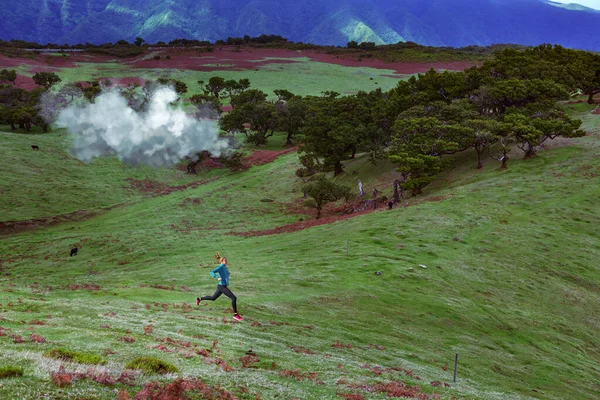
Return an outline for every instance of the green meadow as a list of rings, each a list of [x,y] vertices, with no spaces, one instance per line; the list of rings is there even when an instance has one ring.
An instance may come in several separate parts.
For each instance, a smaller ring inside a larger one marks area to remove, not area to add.
[[[600,118],[584,103],[566,106],[571,114],[583,120],[588,137],[552,142],[534,158],[525,160],[514,150],[505,172],[491,158],[477,171],[472,152],[455,155],[444,172],[418,197],[407,198],[404,205],[289,233],[255,236],[243,234],[314,219],[314,211],[301,214],[291,211],[302,199],[302,180],[293,173],[300,166],[296,153],[288,153],[265,165],[238,172],[225,169],[202,170],[194,176],[175,169],[125,166],[115,158],[102,158],[85,165],[71,154],[69,134],[58,129],[49,134],[24,135],[1,128],[0,204],[0,398],[108,399],[132,397],[149,382],[169,383],[178,378],[199,379],[243,399],[384,399],[393,394],[410,398],[471,399],[595,399],[600,389],[600,234]],[[368,192],[375,186],[390,197],[394,166],[383,161],[374,165],[361,155],[347,163],[339,181],[354,187],[360,178]],[[234,322],[227,297],[195,306],[195,297],[214,293],[216,281],[210,277],[216,250],[229,259],[231,287],[245,321]],[[258,78],[265,71],[243,75],[263,90],[300,87],[282,87],[292,70],[304,64],[283,64],[284,72],[268,86]],[[173,366],[172,372],[132,369],[137,357],[154,357]],[[340,75],[327,89],[343,92],[348,77]],[[178,79],[201,80],[200,73],[179,72]],[[143,192],[136,183],[142,183],[167,190]],[[453,382],[454,355],[458,354],[457,382]],[[281,150],[283,138],[279,135],[270,145]],[[74,69],[65,80],[81,80]],[[74,245],[80,249],[75,257],[68,254]],[[60,373],[76,376],[69,383]]]
[[[76,68],[57,68],[53,70],[61,79],[63,83],[79,82],[103,78],[103,79],[137,77],[148,79],[169,78],[181,80],[188,85],[188,95],[200,92],[199,80],[208,81],[211,76],[220,76],[227,80],[250,79],[253,88],[258,88],[273,96],[273,90],[284,89],[301,96],[318,95],[324,90],[335,91],[342,94],[353,94],[359,91],[370,91],[378,88],[387,91],[395,87],[399,78],[392,69],[388,70],[365,67],[357,68],[314,61],[306,57],[286,58],[294,62],[259,65],[254,69],[244,70],[219,69],[220,64],[210,64],[210,59],[199,60],[197,64],[215,68],[213,71],[196,71],[173,68],[135,68],[119,61],[101,63],[85,62],[78,62]],[[15,69],[18,73],[27,76],[33,76],[35,72],[31,67],[25,65]]]

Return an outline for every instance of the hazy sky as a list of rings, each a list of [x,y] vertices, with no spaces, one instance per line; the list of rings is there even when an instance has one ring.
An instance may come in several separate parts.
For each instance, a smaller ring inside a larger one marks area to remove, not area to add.
[[[600,0],[551,0],[558,3],[571,3],[580,4],[587,7],[592,8],[599,10],[600,10]]]

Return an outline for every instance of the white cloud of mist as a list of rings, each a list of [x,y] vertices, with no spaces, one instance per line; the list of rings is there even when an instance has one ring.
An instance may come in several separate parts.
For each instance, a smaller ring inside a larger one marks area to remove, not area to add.
[[[172,88],[160,87],[150,95],[147,111],[137,112],[130,107],[126,99],[115,89],[106,91],[99,95],[92,104],[74,104],[60,111],[56,122],[58,126],[66,128],[75,138],[73,151],[80,160],[88,162],[97,157],[109,155],[116,155],[124,162],[131,165],[171,166],[187,156],[193,156],[200,151],[207,150],[217,157],[227,149],[228,142],[217,137],[219,130],[216,121],[198,120],[185,114],[180,106],[171,106],[178,96]]]

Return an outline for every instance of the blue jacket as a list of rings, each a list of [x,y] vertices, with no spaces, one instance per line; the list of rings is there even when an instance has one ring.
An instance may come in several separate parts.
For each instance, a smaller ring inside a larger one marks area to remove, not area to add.
[[[221,280],[219,284],[224,286],[228,286],[229,282],[229,272],[225,264],[219,264],[219,266],[210,272],[211,276],[215,278],[217,278],[217,273],[221,279]]]

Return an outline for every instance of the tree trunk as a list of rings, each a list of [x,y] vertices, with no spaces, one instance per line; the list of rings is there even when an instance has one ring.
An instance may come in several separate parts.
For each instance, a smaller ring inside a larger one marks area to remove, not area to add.
[[[509,158],[507,155],[506,151],[503,156],[502,159],[501,169],[507,169],[507,162]]]
[[[483,149],[481,150],[476,149],[477,157],[477,169],[479,169],[483,168],[483,165],[481,160],[481,156],[483,152]]]
[[[354,159],[355,157],[356,151],[357,153],[357,148],[353,146],[352,148],[351,159]]]
[[[535,146],[532,145],[528,143],[525,151],[524,158],[531,158],[536,156],[536,151]]]
[[[292,147],[293,145],[293,141],[292,143],[291,136],[293,136],[289,133],[288,133],[285,144],[284,143],[284,147]]]
[[[593,91],[592,90],[589,94],[588,101],[587,99],[588,104],[594,104],[594,102],[593,98],[596,93]]]
[[[337,176],[343,173],[344,172],[342,166],[342,165],[340,160],[336,160],[334,168],[334,176]]]
[[[321,207],[317,207],[317,214],[316,219],[319,219],[320,217],[321,211]]]
[[[399,188],[400,184],[398,180],[395,180],[393,184],[394,187],[393,198],[394,203],[399,203],[400,201],[400,192]]]

